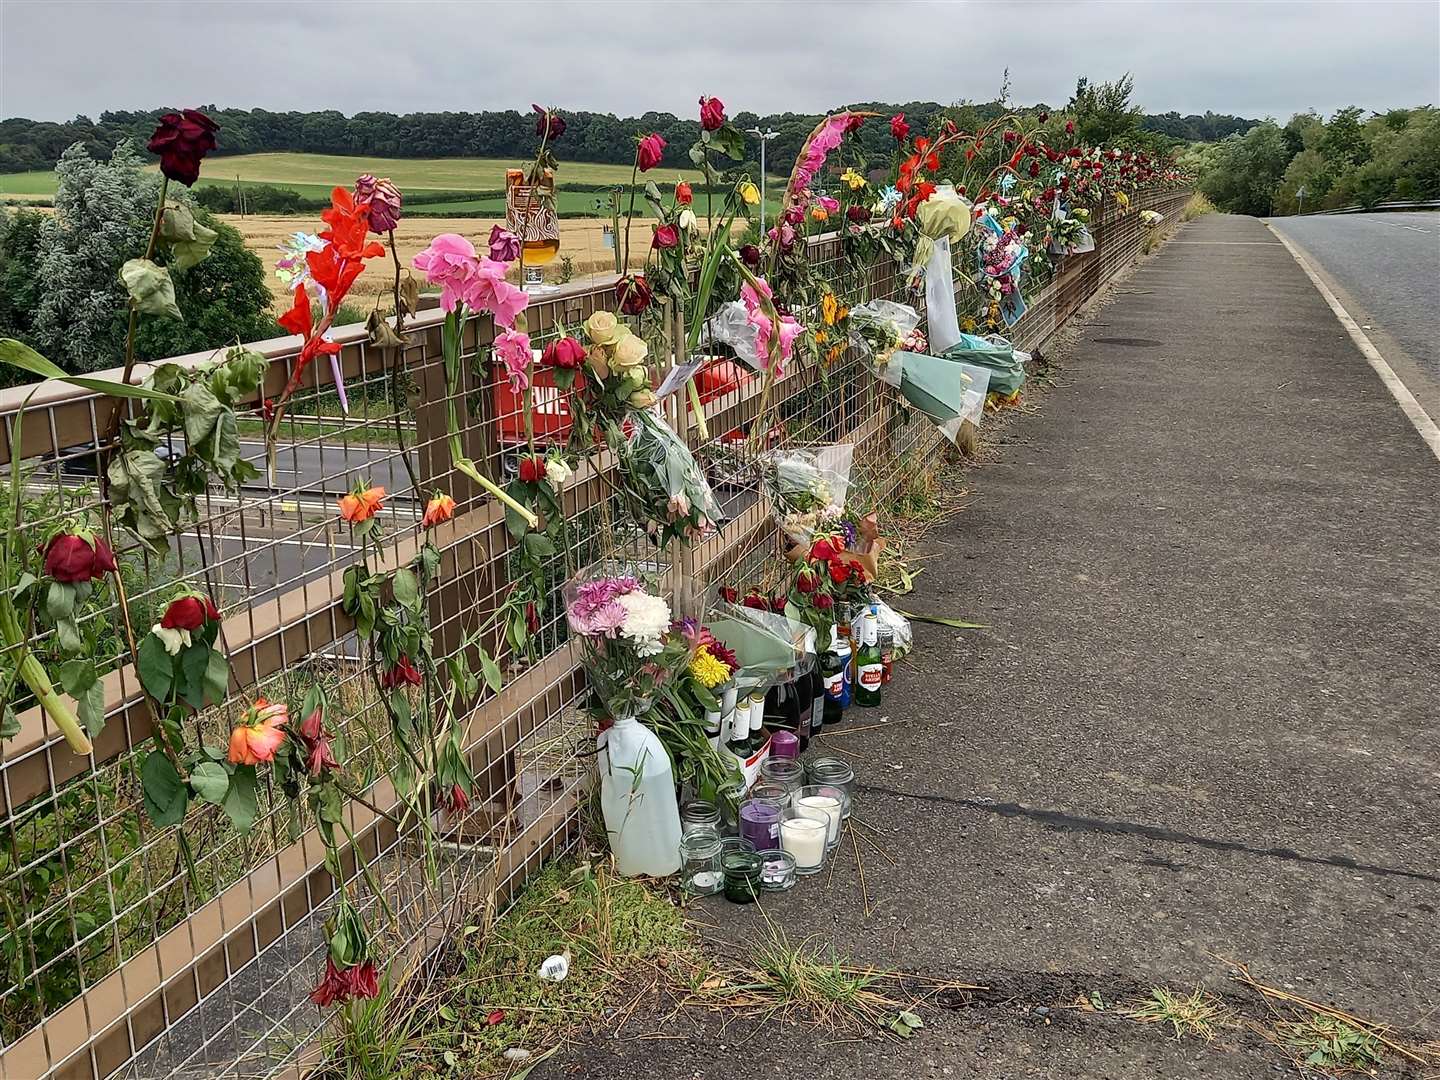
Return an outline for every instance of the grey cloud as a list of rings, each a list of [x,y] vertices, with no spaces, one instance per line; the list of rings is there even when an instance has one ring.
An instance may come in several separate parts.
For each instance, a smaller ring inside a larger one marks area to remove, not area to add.
[[[1148,111],[1221,112],[1282,118],[1307,107],[1327,111],[1351,102],[1375,109],[1440,101],[1440,3],[1010,3],[667,0],[461,2],[457,0],[226,2],[0,0],[0,115],[58,119],[115,108],[204,103],[273,109],[410,110],[526,109],[532,100],[634,116],[649,109],[691,114],[701,93],[718,94],[734,110],[812,112],[854,101],[991,100],[1009,67],[1014,101],[1064,103],[1079,74],[1102,80],[1133,72],[1139,101]],[[145,61],[146,41],[164,53]]]

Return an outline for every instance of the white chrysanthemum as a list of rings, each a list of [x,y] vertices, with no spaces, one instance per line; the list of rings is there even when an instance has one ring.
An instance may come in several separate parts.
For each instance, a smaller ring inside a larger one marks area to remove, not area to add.
[[[637,652],[644,657],[660,651],[660,639],[670,625],[671,615],[668,601],[639,590],[617,597],[618,601],[626,612],[620,631],[624,637],[635,643]]]

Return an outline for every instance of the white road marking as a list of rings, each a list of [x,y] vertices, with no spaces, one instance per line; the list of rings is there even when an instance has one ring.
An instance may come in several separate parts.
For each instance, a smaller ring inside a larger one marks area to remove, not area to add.
[[[1393,397],[1438,461],[1440,461],[1440,429],[1382,355],[1297,248],[1292,242],[1267,222],[1267,226],[1278,237],[1310,279]]]
[[[1201,246],[1279,246],[1273,241],[1199,241],[1171,240],[1170,244]]]

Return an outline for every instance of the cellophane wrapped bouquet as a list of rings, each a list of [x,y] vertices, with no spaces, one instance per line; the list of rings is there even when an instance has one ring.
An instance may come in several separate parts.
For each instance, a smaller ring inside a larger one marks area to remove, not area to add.
[[[833,531],[844,509],[854,448],[850,443],[775,451],[763,456],[760,463],[762,479],[777,523],[791,544],[806,544],[814,537]]]

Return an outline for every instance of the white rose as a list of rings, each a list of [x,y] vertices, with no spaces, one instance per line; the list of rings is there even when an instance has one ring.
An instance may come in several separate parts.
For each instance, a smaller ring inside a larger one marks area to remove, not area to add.
[[[182,648],[187,647],[191,644],[191,636],[189,631],[183,628],[169,629],[158,623],[152,627],[152,633],[160,639],[167,653],[172,656],[178,655]]]
[[[691,209],[687,207],[681,210],[677,222],[680,228],[687,231],[696,228],[697,224],[697,220],[695,215]]]
[[[563,486],[573,474],[571,467],[562,459],[548,459],[545,468],[547,479],[557,490]]]

